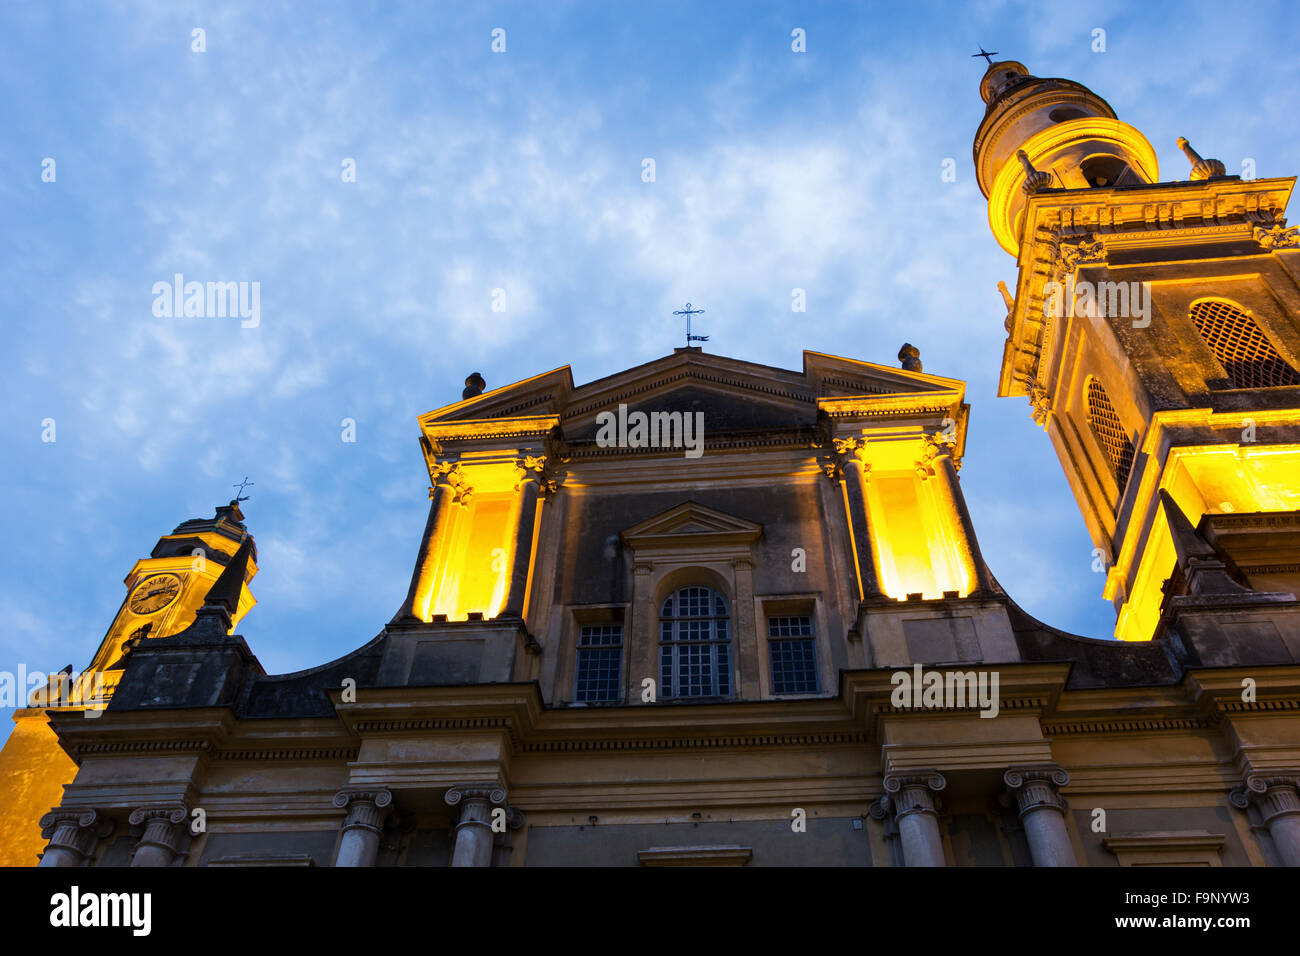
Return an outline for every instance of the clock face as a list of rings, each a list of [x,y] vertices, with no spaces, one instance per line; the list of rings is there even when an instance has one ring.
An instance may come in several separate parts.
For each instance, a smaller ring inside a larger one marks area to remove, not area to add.
[[[179,595],[181,588],[181,580],[177,575],[167,573],[150,576],[141,581],[132,593],[129,600],[129,610],[138,615],[147,615],[155,613],[170,605]]]

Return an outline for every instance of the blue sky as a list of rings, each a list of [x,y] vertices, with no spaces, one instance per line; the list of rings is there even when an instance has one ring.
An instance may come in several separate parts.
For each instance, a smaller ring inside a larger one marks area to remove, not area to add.
[[[458,399],[465,374],[481,370],[491,388],[569,363],[579,383],[667,354],[682,338],[672,310],[694,301],[712,352],[797,369],[804,348],[894,365],[902,341],[918,345],[927,371],[968,380],[973,415],[962,481],[987,561],[1016,600],[1050,624],[1090,636],[1110,636],[1114,615],[1091,568],[1091,545],[1046,434],[1032,423],[1025,400],[994,397],[1004,335],[997,280],[1014,283],[1014,262],[994,244],[971,165],[971,139],[981,117],[979,45],[1092,87],[1154,143],[1165,179],[1186,176],[1178,135],[1238,173],[1249,156],[1262,177],[1300,172],[1298,20],[1291,4],[1233,4],[1230,30],[1222,4],[866,3],[67,4],[17,1],[0,6],[0,275],[3,291],[4,550],[0,554],[0,670],[84,668],[121,603],[125,572],[182,519],[209,515],[246,473],[256,484],[245,510],[259,548],[258,605],[239,628],[271,673],[329,661],[373,637],[403,599],[428,503],[415,416]],[[261,325],[245,329],[237,319],[156,319],[151,287],[179,272],[192,279],[260,282]],[[794,287],[807,290],[807,314],[790,313]],[[806,30],[807,53],[791,52],[792,29]],[[506,53],[491,52],[492,29],[506,30]],[[491,311],[492,289],[506,289],[506,313]],[[342,419],[356,420],[356,443],[340,440]],[[206,30],[206,53],[191,50],[193,28]],[[44,158],[56,160],[56,182],[41,182]],[[957,182],[941,181],[944,159],[956,160]],[[656,160],[656,182],[641,181],[644,158]],[[345,158],[356,160],[357,182],[341,181]],[[56,442],[40,440],[45,418],[56,420]],[[1095,28],[1106,30],[1106,52],[1092,51]]]

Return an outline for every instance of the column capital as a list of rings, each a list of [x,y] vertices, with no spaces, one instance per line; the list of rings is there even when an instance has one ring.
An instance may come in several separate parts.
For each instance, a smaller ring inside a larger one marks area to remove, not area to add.
[[[167,865],[179,852],[186,829],[185,824],[191,814],[185,806],[169,806],[136,808],[127,819],[133,829],[141,831],[136,846],[137,860],[147,859],[141,855],[141,849],[153,848],[158,852],[159,865]],[[149,865],[134,861],[132,865]]]
[[[473,489],[469,484],[465,473],[458,461],[430,461],[429,466],[430,476],[436,486],[444,484],[448,486],[453,494],[453,501],[467,506],[472,499]],[[434,489],[430,489],[432,498]]]
[[[392,804],[392,794],[386,788],[368,789],[344,790],[337,793],[332,800],[334,807],[347,808],[347,815],[341,828],[345,831],[358,828],[381,833]]]
[[[844,478],[847,468],[854,467],[864,482],[868,479],[871,467],[866,458],[867,437],[862,436],[837,437],[827,437],[823,445],[827,450],[827,458],[822,464],[822,469],[827,478],[834,482]]]
[[[454,785],[445,793],[444,800],[447,805],[455,807],[463,802],[470,802],[482,801],[492,806],[504,806],[507,798],[507,791],[502,785],[491,783],[472,783]]]
[[[1266,825],[1276,818],[1300,814],[1300,769],[1284,769],[1265,772],[1252,772],[1247,775],[1242,785],[1229,793],[1229,800],[1232,805],[1243,810],[1247,809],[1252,803],[1257,806]]]
[[[909,771],[889,771],[884,776],[884,787],[886,794],[882,801],[882,805],[887,800],[894,813],[896,821],[910,814],[921,813],[938,816],[935,798],[946,786],[946,778],[936,770],[926,769]]]
[[[49,842],[47,850],[64,850],[84,860],[92,856],[98,841],[110,835],[114,828],[114,821],[96,809],[73,809],[55,808],[39,820],[43,835]]]
[[[515,490],[521,490],[528,482],[535,482],[542,499],[549,499],[556,493],[563,479],[563,475],[556,469],[552,457],[545,455],[536,456],[525,454],[515,460],[516,476]]]
[[[956,445],[955,438],[943,432],[933,432],[925,435],[922,440],[922,447],[921,456],[916,463],[917,473],[923,479],[934,475],[934,464],[944,458],[948,458],[954,470],[958,470],[960,466],[956,453]]]
[[[178,824],[184,822],[189,815],[189,811],[183,806],[170,806],[166,807],[155,807],[139,808],[131,812],[127,821],[133,826],[147,825],[154,820],[162,820],[170,824]]]
[[[1059,788],[1067,785],[1070,779],[1068,773],[1057,765],[1032,765],[1006,769],[1002,779],[1005,787],[1003,804],[1009,806],[1014,802],[1021,818],[1031,812],[1045,807],[1049,807],[1063,812],[1068,808],[1068,803],[1058,792]]]

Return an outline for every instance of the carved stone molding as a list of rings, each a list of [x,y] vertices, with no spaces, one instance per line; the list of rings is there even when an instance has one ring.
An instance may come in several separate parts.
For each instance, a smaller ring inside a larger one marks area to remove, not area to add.
[[[373,790],[346,790],[338,792],[333,799],[333,806],[340,808],[347,808],[348,812],[342,827],[344,831],[358,828],[378,833],[382,833],[385,822],[390,812],[393,798],[391,792],[385,789]]]
[[[1262,246],[1268,250],[1300,246],[1300,226],[1286,227],[1284,219],[1278,224],[1270,227],[1254,226],[1253,231],[1253,237]]]
[[[1057,790],[1069,783],[1069,775],[1063,768],[1053,765],[1010,768],[1004,773],[1003,781],[1006,788],[1004,804],[1009,806],[1014,802],[1021,818],[1038,809],[1049,807],[1063,812],[1069,807],[1067,802]]]
[[[1033,408],[1032,417],[1036,424],[1045,427],[1048,418],[1053,409],[1053,405],[1049,394],[1045,389],[1036,386],[1031,389],[1029,400]]]
[[[1077,237],[1060,237],[1056,243],[1057,260],[1066,275],[1075,272],[1080,265],[1104,263],[1108,260],[1104,243],[1091,232]]]

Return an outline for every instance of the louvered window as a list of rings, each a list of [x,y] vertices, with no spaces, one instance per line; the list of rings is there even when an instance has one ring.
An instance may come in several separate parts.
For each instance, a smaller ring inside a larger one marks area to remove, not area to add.
[[[1117,413],[1101,383],[1094,377],[1089,379],[1087,389],[1087,418],[1096,438],[1106,455],[1121,497],[1126,486],[1134,461],[1134,447],[1124,430]]]
[[[1227,373],[1235,388],[1244,389],[1296,385],[1300,384],[1300,375],[1281,356],[1256,322],[1248,313],[1231,303],[1220,300],[1207,300],[1196,303],[1191,310],[1191,318],[1197,330]]]

